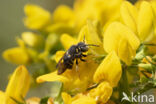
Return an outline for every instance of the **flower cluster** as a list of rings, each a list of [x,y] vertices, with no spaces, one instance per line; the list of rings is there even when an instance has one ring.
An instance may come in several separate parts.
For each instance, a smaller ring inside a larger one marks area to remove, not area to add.
[[[37,83],[50,82],[61,82],[63,86],[57,98],[52,98],[42,99],[36,98],[28,99],[27,103],[33,104],[33,101],[41,104],[43,100],[51,104],[58,102],[60,104],[109,104],[120,103],[123,96],[122,93],[124,92],[128,94],[132,91],[137,88],[136,93],[142,93],[149,89],[156,88],[156,15],[156,1],[152,0],[148,1],[144,1],[140,0],[133,4],[128,1],[124,0],[76,0],[74,4],[73,8],[64,5],[58,6],[52,14],[49,12],[38,6],[29,4],[25,6],[24,11],[26,15],[24,19],[24,24],[27,28],[37,31],[35,32],[25,32],[19,37],[17,39],[18,46],[4,51],[3,58],[12,63],[17,64],[29,65],[34,66],[34,65],[39,67],[37,71],[33,75]],[[5,92],[0,92],[0,101],[5,102],[1,104],[15,104],[19,102],[26,103],[22,98],[25,96],[28,90],[30,82],[30,76],[24,66],[20,66],[15,71],[11,78],[8,86]],[[86,62],[79,61],[78,67],[75,63],[71,70],[68,69],[60,75],[57,74],[56,65],[70,47],[80,42],[84,42],[87,44],[93,44],[99,47],[89,47],[89,50],[85,54],[88,56],[85,58]],[[125,101],[121,103],[126,103],[128,101]]]

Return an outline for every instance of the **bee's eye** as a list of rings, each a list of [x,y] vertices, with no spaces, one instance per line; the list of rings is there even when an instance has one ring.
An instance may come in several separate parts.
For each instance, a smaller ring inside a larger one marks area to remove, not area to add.
[[[84,52],[88,51],[88,47],[84,46],[86,47],[81,47],[81,51]]]

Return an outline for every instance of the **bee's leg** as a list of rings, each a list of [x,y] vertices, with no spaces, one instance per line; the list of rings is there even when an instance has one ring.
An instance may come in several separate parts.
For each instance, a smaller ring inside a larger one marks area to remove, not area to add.
[[[73,64],[69,64],[68,67],[69,70],[71,70],[73,66]]]
[[[78,67],[78,59],[76,59],[76,71],[77,73],[79,68]]]
[[[72,64],[73,66],[73,61],[71,60],[69,60],[69,64]]]
[[[79,79],[80,77],[80,76],[78,64],[78,59],[76,59],[76,72],[78,73]]]
[[[78,59],[76,59],[76,65],[78,65]]]
[[[87,57],[87,55],[83,54],[82,55],[83,57]]]
[[[86,60],[85,60],[80,57],[80,60],[84,62],[86,62]]]

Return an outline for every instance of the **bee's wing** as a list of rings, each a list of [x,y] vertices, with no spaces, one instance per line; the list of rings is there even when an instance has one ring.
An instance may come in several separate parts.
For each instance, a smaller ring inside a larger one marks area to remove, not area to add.
[[[59,67],[63,59],[63,56],[58,62],[56,66],[56,68],[60,68]]]
[[[58,73],[57,74],[59,75],[63,73],[67,68],[65,64],[63,63],[65,62],[62,62],[64,55],[59,61],[56,67],[58,69]]]
[[[58,67],[58,73],[57,74],[59,75],[65,72],[67,68],[65,64],[64,63],[60,63],[60,65]]]

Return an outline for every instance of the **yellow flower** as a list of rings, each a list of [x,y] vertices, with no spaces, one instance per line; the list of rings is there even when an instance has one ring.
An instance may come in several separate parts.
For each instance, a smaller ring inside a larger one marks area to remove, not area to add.
[[[114,51],[108,54],[108,55],[101,63],[98,67],[94,75],[94,81],[97,83],[99,83],[103,81],[108,81],[112,87],[118,86],[117,85],[120,79],[122,72],[120,61],[118,57]]]
[[[82,62],[79,62],[78,68],[79,66],[78,72],[76,71],[76,67],[74,64],[73,69],[69,70],[68,68],[62,75],[57,75],[57,71],[53,72],[49,74],[43,75],[37,78],[37,82],[51,81],[59,81],[63,82],[64,86],[64,90],[67,91],[74,92],[72,93],[76,92],[85,91],[92,82],[92,80],[93,74],[96,68],[97,68],[97,64],[94,61],[93,62],[91,57],[89,57],[86,59],[87,61],[86,63]],[[61,55],[59,54],[64,52],[58,51],[56,54],[56,59],[60,59],[61,58],[63,54]]]
[[[96,104],[96,101],[91,97],[85,95],[79,94],[73,97],[73,98],[69,95],[67,93],[63,92],[62,95],[62,99],[63,97],[64,104]]]
[[[94,99],[89,97],[84,96],[72,102],[72,104],[96,104],[96,103]]]
[[[4,104],[5,98],[5,93],[1,91],[0,92],[0,100],[2,104]]]
[[[72,97],[68,94],[64,92],[62,94],[62,99],[63,97],[64,104],[105,104],[109,99],[112,94],[112,88],[108,82],[103,82],[99,84],[98,87],[92,89],[87,92],[81,93],[76,94],[74,97]]]
[[[152,36],[153,38],[154,30],[154,26],[153,28],[154,24],[153,25],[154,20],[152,6],[151,7],[150,3],[144,1],[141,3],[140,10],[138,16],[138,27],[139,37],[141,40],[142,41],[147,41],[151,40]],[[147,15],[149,16],[144,16]]]
[[[136,51],[140,44],[140,42],[136,35],[130,30],[132,29],[130,29],[124,25],[118,22],[113,22],[113,23],[109,25],[104,34],[104,40],[103,45],[106,52],[109,53],[113,51],[115,51],[118,56],[119,56],[121,60],[125,62],[128,65],[130,65],[133,58],[134,58]]]
[[[68,34],[64,34],[60,37],[62,38],[60,39],[62,44],[67,51],[71,46],[72,45],[76,44],[77,42],[77,40],[73,38],[69,35]]]
[[[75,33],[75,28],[73,26],[63,23],[54,23],[56,24],[51,24],[47,26],[44,30],[47,32],[51,33],[55,33],[59,34],[68,33],[72,35],[76,34]]]
[[[52,20],[53,24],[51,24],[48,26],[47,26],[45,30],[49,32],[66,33],[73,33],[69,31],[73,31],[79,32],[79,31],[84,24],[86,24],[86,22],[88,19],[91,20],[95,20],[99,21],[102,25],[102,26],[106,24],[110,23],[110,21],[113,21],[119,19],[119,14],[120,6],[123,0],[110,0],[109,2],[106,0],[86,0],[80,1],[82,0],[76,0],[76,2],[74,4],[74,9],[72,9],[64,5],[59,6],[55,11],[54,11]],[[106,25],[105,27],[107,27]]]
[[[23,101],[22,97],[26,97],[25,96],[27,93],[29,89],[30,83],[30,76],[27,70],[24,66],[20,66],[18,67],[17,67],[13,74],[14,75],[12,75],[7,87],[5,92],[1,92],[0,90],[0,98],[1,104],[16,104],[14,100],[11,99],[13,98],[19,101],[19,102],[23,102]]]
[[[77,25],[79,29],[80,28],[85,24],[86,20],[90,19],[91,20],[96,20],[101,21],[99,22],[103,25],[108,21],[116,20],[119,16],[119,15],[118,11],[119,13],[120,6],[123,0],[95,0],[77,0],[74,5],[74,9],[76,25]]]
[[[29,41],[27,39],[27,42],[19,38],[16,39],[19,46],[17,47],[11,48],[4,51],[2,55],[5,60],[14,64],[22,64],[27,65],[31,63],[32,61],[36,61],[37,59],[38,53],[35,49],[27,47],[26,44]]]
[[[99,35],[100,34],[98,34],[95,26],[92,22],[88,20],[87,23],[88,24],[84,26],[81,30],[79,34],[78,41],[83,41],[83,40],[85,36],[85,41],[87,44],[91,44],[98,45],[98,47],[92,47],[90,48],[91,52],[97,55],[101,55],[105,54],[105,52],[103,47],[102,38],[101,40]]]
[[[105,82],[100,83],[97,88],[95,88],[89,91],[89,95],[88,93],[89,96],[94,98],[94,100],[95,98],[97,102],[101,103],[101,102],[105,104],[110,98],[112,94],[113,88],[112,87],[108,82],[104,81]]]
[[[48,52],[56,45],[58,38],[57,34],[49,34],[46,39],[45,42],[45,51]]]
[[[43,43],[44,41],[42,36],[31,32],[23,32],[22,34],[22,38],[23,40],[28,46],[33,47],[43,47],[41,46],[45,43]]]
[[[154,17],[155,13],[154,15],[152,4],[151,6],[150,2],[145,1],[139,2],[139,7],[137,3],[137,5],[139,8],[138,10],[138,8],[134,6],[130,3],[126,1],[124,2],[123,3],[121,7],[120,14],[121,12],[121,19],[125,25],[127,25],[136,35],[137,36],[138,36],[142,43],[143,42],[147,42],[151,41],[154,35],[154,27],[155,29]],[[147,16],[144,15],[149,15]]]
[[[44,75],[41,76],[37,78],[37,82],[39,83],[47,81],[59,81],[63,83],[63,90],[71,93],[76,94],[73,98],[69,95],[65,94],[65,96],[63,97],[65,104],[92,104],[96,104],[96,102],[99,102],[106,103],[110,97],[112,93],[112,88],[115,87],[120,79],[122,71],[120,61],[118,57],[115,52],[110,53],[105,60],[101,63],[99,67],[95,60],[93,60],[94,54],[95,52],[95,55],[101,55],[105,54],[102,44],[102,40],[98,34],[95,26],[89,20],[87,24],[87,25],[83,27],[79,34],[78,39],[73,38],[67,34],[63,34],[60,39],[63,45],[66,50],[70,48],[72,44],[73,45],[79,42],[84,40],[84,35],[86,44],[92,44],[99,45],[99,47],[92,48],[91,46],[90,50],[87,54],[91,53],[93,55],[88,55],[86,58],[87,62],[83,62],[79,61],[78,70],[77,72],[75,64],[71,70],[67,69],[63,74],[59,75],[58,76],[57,71]],[[55,55],[55,61],[58,62],[64,54],[66,52],[62,51],[58,51]],[[99,84],[97,87],[90,91],[86,92],[86,91],[91,85],[95,84],[95,82]],[[81,94],[81,98],[79,93],[89,93],[87,94],[89,95]],[[115,67],[111,68],[113,64],[114,66]]]
[[[156,1],[155,0],[151,0],[151,2],[150,2],[152,6],[154,13],[154,26],[155,38],[156,36]]]
[[[138,12],[137,8],[130,3],[131,2],[125,1],[124,1],[121,6],[120,10],[122,22],[133,30],[135,34],[136,33],[137,34],[138,33],[137,30],[137,24],[136,26],[137,22]]]
[[[92,56],[89,56],[86,58],[87,62],[83,62],[79,61],[78,69],[78,73],[76,70],[76,66],[74,65],[72,69],[72,70],[67,69],[63,74],[59,75],[57,75],[57,71],[53,72],[49,74],[43,75],[37,78],[37,82],[52,81],[59,81],[63,82],[64,86],[64,90],[72,92],[76,92],[85,91],[92,82],[93,72],[94,74],[96,67],[97,69],[98,64],[93,60],[92,61]],[[70,36],[66,34],[63,34],[61,37],[61,41],[65,49],[67,49],[72,45],[76,44],[78,41]],[[56,63],[57,62],[61,59],[60,58],[64,55],[64,52],[60,51],[58,51],[55,56]]]
[[[61,5],[57,7],[53,13],[53,22],[58,24],[59,23],[65,23],[67,25],[68,24],[69,25],[73,25],[74,19],[75,18],[74,15],[73,11],[70,7],[63,5]]]
[[[150,42],[149,40],[149,44],[156,44],[156,1],[154,0],[149,1],[150,5],[151,4],[153,12],[154,12],[153,16],[154,16],[153,22],[154,30],[154,36]],[[148,52],[152,54],[156,54],[156,46],[148,46]]]
[[[27,17],[24,19],[24,23],[28,28],[33,29],[39,29],[43,28],[48,24],[50,23],[51,19],[51,14],[47,11],[40,7],[36,5],[27,4],[24,8],[25,13]]]
[[[93,84],[94,81],[97,83],[100,83],[97,88],[95,88],[88,92],[88,95],[82,95],[82,96],[78,98],[76,97],[80,95],[79,94],[75,95],[72,99],[70,95],[64,95],[63,99],[64,99],[65,104],[89,104],[96,104],[96,102],[107,102],[110,97],[112,93],[112,88],[115,87],[120,79],[122,71],[120,61],[118,57],[115,53],[116,52],[113,52],[109,54],[100,65],[99,68],[97,63],[95,63],[91,56],[88,56],[86,60],[88,61],[86,62],[79,62],[78,68],[79,66],[79,71],[77,72],[74,64],[72,71],[67,69],[63,74],[59,75],[57,75],[57,71],[53,72],[49,74],[43,75],[37,78],[37,82],[42,83],[40,82],[49,81],[59,81],[63,82],[64,90],[64,91],[69,92],[76,93],[81,92],[85,92],[88,87]],[[68,35],[67,34],[63,34],[65,35],[62,35],[61,40],[65,48],[68,49],[71,45],[76,43],[77,41]],[[58,51],[55,56],[56,63],[57,62],[58,62],[60,58],[64,55],[65,52],[63,51]],[[79,38],[81,41],[81,36]],[[113,69],[112,66],[112,65],[114,65]],[[94,78],[94,80],[93,81],[93,76]],[[105,82],[100,82],[103,81]]]
[[[4,51],[3,54],[3,58],[9,62],[16,64],[28,64],[30,60],[30,58],[26,51],[24,50],[20,47],[14,47],[16,48],[11,48]]]
[[[155,44],[156,32],[156,1],[152,0],[151,1],[147,1],[139,0],[136,4],[135,6],[130,3],[126,1],[122,3],[120,14],[121,12],[121,18],[124,24],[128,26],[136,35],[140,40],[141,42],[149,44]],[[155,46],[148,46],[148,52],[153,54],[156,53],[155,50]],[[149,16],[144,16],[147,15]]]
[[[71,104],[72,102],[72,97],[68,94],[66,92],[62,92],[61,95],[64,102],[64,104]]]
[[[70,7],[63,5],[61,5],[57,7],[54,11],[52,15],[52,23],[45,28],[45,31],[52,33],[63,34],[61,33],[66,33],[75,34],[75,27],[74,29],[75,25],[75,23],[74,19],[75,21],[75,16],[72,9]]]
[[[136,53],[136,50],[133,50],[132,48],[126,39],[124,38],[122,39],[121,37],[121,40],[119,42],[118,51],[118,55],[121,59],[123,61],[128,65],[130,65],[132,60],[134,57]]]

